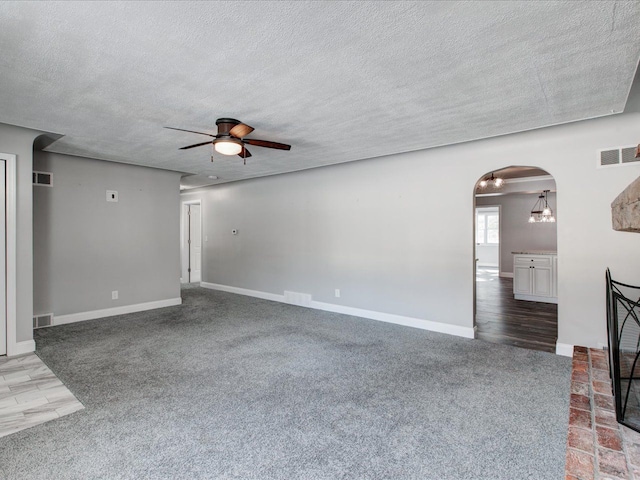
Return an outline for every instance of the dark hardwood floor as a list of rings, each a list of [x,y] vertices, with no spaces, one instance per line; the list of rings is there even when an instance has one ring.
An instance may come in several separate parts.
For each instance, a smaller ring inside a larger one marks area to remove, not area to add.
[[[499,278],[497,270],[479,267],[476,276],[476,314],[477,338],[491,342],[504,344],[554,353],[557,339],[557,305],[544,303],[515,300],[513,296],[513,280],[508,278]]]

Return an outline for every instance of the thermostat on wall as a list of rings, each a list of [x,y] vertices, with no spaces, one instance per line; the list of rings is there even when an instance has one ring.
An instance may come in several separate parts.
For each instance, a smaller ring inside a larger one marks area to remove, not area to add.
[[[106,198],[107,202],[118,202],[118,192],[116,191],[107,190],[106,193]]]

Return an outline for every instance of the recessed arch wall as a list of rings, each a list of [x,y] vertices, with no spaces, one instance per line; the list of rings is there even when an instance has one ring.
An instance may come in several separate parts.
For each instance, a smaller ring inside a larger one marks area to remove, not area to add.
[[[554,218],[559,218],[555,181],[549,173],[535,165],[506,165],[499,169],[487,172],[480,177],[474,187],[474,212],[473,216],[474,232],[477,228],[477,216],[475,212],[481,208],[496,208],[500,213],[500,244],[494,248],[498,250],[499,262],[499,277],[514,278],[513,251],[538,251],[557,252],[557,222],[549,223],[530,223],[529,218],[532,207],[538,200],[541,192],[548,191],[548,202],[554,213]],[[503,288],[510,282],[504,278],[495,278],[484,269],[480,267],[481,263],[475,263],[473,276],[474,290],[474,326],[477,326],[476,307],[478,300],[478,276],[476,272],[483,272],[482,281],[493,280],[491,284],[483,284],[484,300],[495,301],[494,295],[505,295]],[[499,308],[492,310],[499,317],[494,320],[512,333],[508,334],[515,342],[519,339],[526,345],[537,337],[535,328],[529,332],[513,329],[514,326],[507,321],[503,326]],[[520,307],[512,307],[530,309],[532,316],[532,322],[536,323],[536,311],[544,311],[549,313],[549,308],[535,302],[523,302]],[[478,245],[475,238],[473,244],[475,262],[490,250],[490,246]],[[504,184],[498,188],[491,187],[491,182],[483,188],[480,181],[494,176],[504,180]],[[536,340],[549,347],[551,330],[549,324],[545,323],[544,334]],[[490,318],[491,307],[483,303],[483,318],[485,322]],[[510,292],[508,298],[499,297],[510,306],[513,299]],[[557,337],[557,328],[553,327],[553,337]]]

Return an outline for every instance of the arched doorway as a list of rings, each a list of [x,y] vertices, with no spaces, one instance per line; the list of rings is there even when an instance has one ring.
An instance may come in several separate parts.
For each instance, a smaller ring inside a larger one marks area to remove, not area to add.
[[[557,337],[557,209],[555,180],[549,173],[536,167],[524,166],[511,166],[482,175],[476,184],[474,191],[474,325],[476,329],[476,338],[487,341],[555,353]]]

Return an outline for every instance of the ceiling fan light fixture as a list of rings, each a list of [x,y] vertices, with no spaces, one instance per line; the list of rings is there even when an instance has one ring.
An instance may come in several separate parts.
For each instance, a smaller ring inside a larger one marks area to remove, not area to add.
[[[241,153],[243,148],[241,142],[234,140],[228,140],[219,140],[214,143],[214,147],[217,152],[224,155],[237,155]]]

